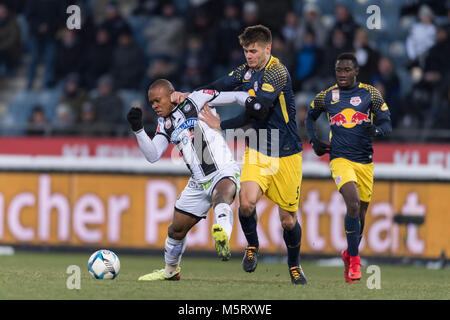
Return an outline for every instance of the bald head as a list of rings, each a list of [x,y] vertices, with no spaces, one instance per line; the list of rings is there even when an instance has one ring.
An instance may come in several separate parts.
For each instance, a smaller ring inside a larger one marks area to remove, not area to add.
[[[169,80],[163,79],[158,79],[151,84],[148,91],[148,97],[149,101],[152,105],[152,107],[158,116],[164,117],[168,115],[172,111],[175,106],[171,101],[170,98],[171,93],[175,91],[173,86]]]
[[[175,90],[171,82],[165,79],[157,79],[150,85],[149,90],[149,91],[157,88],[161,88],[165,90],[170,94],[171,93]]]

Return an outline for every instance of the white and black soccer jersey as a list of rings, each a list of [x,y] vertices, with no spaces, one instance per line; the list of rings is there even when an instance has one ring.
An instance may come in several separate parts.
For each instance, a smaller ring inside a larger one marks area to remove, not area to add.
[[[192,175],[193,179],[199,182],[204,182],[210,180],[213,175],[228,166],[235,164],[233,155],[227,145],[222,133],[210,128],[207,124],[198,119],[198,115],[205,103],[212,107],[222,105],[226,105],[234,103],[245,104],[245,99],[250,95],[245,92],[220,92],[213,90],[200,90],[192,93],[166,117],[158,119],[158,127],[154,138],[151,142],[152,146],[148,146],[150,140],[144,130],[136,133],[140,147],[147,159],[152,162],[158,160],[167,148],[168,144],[172,142],[181,154],[186,164]],[[212,108],[211,112],[216,113],[215,109]]]

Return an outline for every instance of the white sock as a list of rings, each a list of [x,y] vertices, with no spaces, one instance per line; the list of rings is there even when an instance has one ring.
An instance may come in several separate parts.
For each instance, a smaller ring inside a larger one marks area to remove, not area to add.
[[[217,224],[221,225],[228,236],[228,239],[230,239],[232,231],[233,223],[233,213],[231,208],[228,204],[224,203],[218,203],[214,209],[215,216],[215,220]]]
[[[164,254],[166,265],[166,269],[165,267],[166,272],[171,272],[175,271],[181,260],[183,254],[186,247],[186,238],[180,240],[176,240],[171,238],[167,235],[165,243]]]

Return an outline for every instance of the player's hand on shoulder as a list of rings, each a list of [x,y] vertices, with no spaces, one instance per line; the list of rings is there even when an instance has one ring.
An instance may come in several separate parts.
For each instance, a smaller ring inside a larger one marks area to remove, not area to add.
[[[180,104],[181,103],[189,96],[190,92],[181,92],[175,91],[171,93],[170,98],[172,103]]]
[[[253,96],[248,96],[245,102],[245,107],[246,109],[245,114],[246,118],[253,121],[257,121],[262,120],[266,118],[270,110],[270,108],[266,105],[261,102],[257,97]]]
[[[214,115],[211,111],[208,104],[206,103],[200,113],[198,117],[198,119],[203,121],[211,128],[217,130],[222,130],[220,126],[220,117],[218,114]]]
[[[136,107],[131,107],[127,114],[127,119],[131,126],[132,130],[136,132],[143,128],[142,114],[142,110],[140,108]]]
[[[321,156],[325,154],[326,153],[330,153],[331,149],[331,145],[324,142],[323,142],[317,138],[312,138],[310,142],[314,151],[315,152],[317,156]]]

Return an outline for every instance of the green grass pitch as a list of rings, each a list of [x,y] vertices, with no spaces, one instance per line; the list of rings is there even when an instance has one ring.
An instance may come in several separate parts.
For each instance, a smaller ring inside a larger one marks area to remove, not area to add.
[[[368,289],[366,283],[371,274],[366,273],[366,266],[362,267],[363,279],[355,284],[345,284],[343,277],[343,267],[320,267],[313,261],[303,261],[302,266],[309,282],[307,286],[291,286],[286,264],[279,262],[266,262],[260,258],[256,272],[250,274],[243,271],[241,265],[241,257],[234,254],[229,262],[223,262],[218,259],[185,257],[182,262],[182,276],[180,281],[137,282],[137,277],[163,267],[163,256],[131,255],[119,254],[121,269],[118,278],[114,280],[96,280],[91,278],[87,270],[87,263],[90,253],[36,253],[20,252],[10,256],[0,256],[0,299],[27,299],[31,300],[42,299],[73,299],[94,300],[125,299],[174,300],[182,299],[193,300],[261,300],[272,299],[276,300],[343,299],[450,299],[450,269],[430,270],[420,267],[380,264],[381,276],[381,289]],[[67,279],[71,276],[65,272],[70,265],[78,265],[81,270],[80,289],[69,290],[66,286]]]

